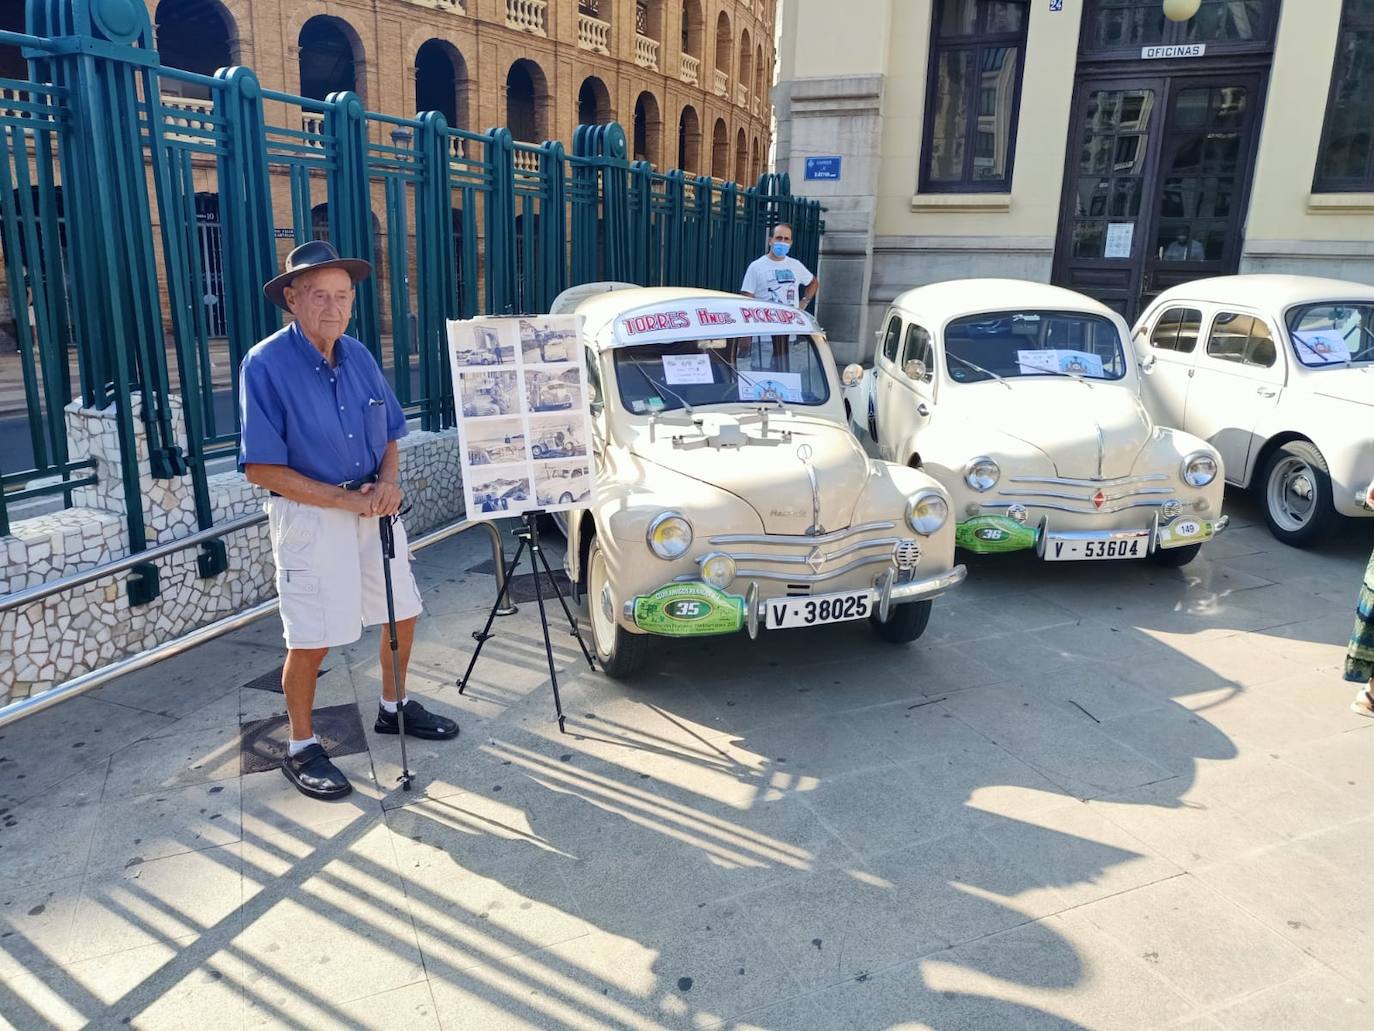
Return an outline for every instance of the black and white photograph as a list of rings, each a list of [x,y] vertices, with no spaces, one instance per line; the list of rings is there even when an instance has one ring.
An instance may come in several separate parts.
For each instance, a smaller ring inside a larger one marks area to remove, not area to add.
[[[526,445],[526,435],[523,419],[512,417],[473,424],[466,440],[467,462],[469,466],[481,466],[523,461],[529,457]]]
[[[525,387],[529,412],[535,413],[584,410],[586,406],[580,386],[581,371],[576,365],[565,370],[549,369],[527,369],[525,373]]]
[[[449,349],[454,368],[498,366],[514,367],[516,363],[517,347],[517,335],[507,320],[479,319],[461,323],[453,323],[449,333]]]
[[[541,507],[576,504],[587,500],[591,496],[593,477],[589,462],[583,459],[542,462],[535,464],[534,485],[536,502]]]
[[[468,488],[470,513],[509,513],[513,515],[529,507],[533,495],[527,465],[520,463],[511,465],[486,467],[480,471],[471,473]]]
[[[522,362],[527,365],[574,362],[577,355],[577,332],[566,319],[520,318],[518,324]]]
[[[585,458],[588,454],[588,441],[584,433],[583,420],[562,416],[534,416],[529,419],[529,450],[534,460],[561,459],[579,457]]]
[[[506,370],[463,370],[458,373],[462,411],[465,418],[505,415],[519,415],[521,411],[517,373],[514,369]]]

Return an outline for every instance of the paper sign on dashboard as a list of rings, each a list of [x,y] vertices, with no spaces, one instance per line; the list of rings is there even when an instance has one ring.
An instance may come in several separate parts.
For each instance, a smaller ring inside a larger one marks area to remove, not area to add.
[[[1348,363],[1352,356],[1347,342],[1344,337],[1335,331],[1295,331],[1293,334],[1299,359],[1306,365],[1313,366]]]
[[[739,397],[741,401],[772,400],[801,403],[804,399],[801,373],[767,372],[756,373],[740,371],[739,380]]]
[[[1102,356],[1074,350],[1050,349],[1017,350],[1018,370],[1023,374],[1052,373],[1069,373],[1094,378],[1105,378]]]
[[[713,382],[710,357],[706,354],[694,355],[663,355],[662,360],[664,372],[664,382],[669,385],[708,384]]]

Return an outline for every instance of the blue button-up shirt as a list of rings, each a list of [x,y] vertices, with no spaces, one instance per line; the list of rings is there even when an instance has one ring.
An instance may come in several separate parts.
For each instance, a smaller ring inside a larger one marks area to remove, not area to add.
[[[376,473],[388,443],[407,434],[404,413],[375,359],[361,342],[344,334],[333,347],[333,368],[294,323],[256,344],[244,358],[240,373],[241,444],[239,466],[254,463],[284,465],[314,480],[338,484]]]

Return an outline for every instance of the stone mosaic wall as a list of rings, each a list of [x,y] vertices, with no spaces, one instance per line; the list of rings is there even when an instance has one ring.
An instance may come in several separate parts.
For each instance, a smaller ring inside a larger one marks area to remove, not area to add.
[[[225,538],[229,571],[208,580],[199,577],[194,548],[159,561],[161,594],[148,605],[130,606],[124,573],[0,614],[0,704],[40,693],[78,675],[159,644],[273,596],[275,572],[265,523]],[[94,457],[100,484],[75,491],[73,509],[13,523],[10,535],[0,539],[0,593],[10,594],[129,554],[113,413],[81,409],[75,404],[66,410],[72,457]],[[462,516],[459,455],[455,430],[440,433],[415,432],[400,442],[402,479],[412,508],[405,521],[412,538]],[[141,419],[135,419],[145,521],[150,544],[181,538],[197,530],[190,479],[152,480]],[[209,477],[208,484],[216,523],[258,512],[266,495],[234,471]],[[173,408],[177,436],[184,440],[180,408]]]

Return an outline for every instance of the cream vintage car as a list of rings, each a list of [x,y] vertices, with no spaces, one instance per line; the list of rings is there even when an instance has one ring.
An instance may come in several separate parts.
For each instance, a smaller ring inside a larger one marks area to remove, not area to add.
[[[1255,490],[1273,535],[1292,546],[1305,546],[1323,539],[1341,516],[1370,516],[1364,490],[1374,476],[1374,286],[1298,276],[1253,275],[1198,280],[1161,293],[1136,323],[1134,339],[1142,374],[1142,398],[1156,420],[1208,439],[1221,453],[1228,482]]]
[[[1229,522],[1221,512],[1224,477],[1216,448],[1188,434],[1156,425],[1138,399],[1138,377],[1123,319],[1086,296],[1038,283],[991,279],[948,282],[906,291],[895,298],[880,327],[873,370],[846,368],[851,418],[868,431],[883,458],[927,471],[951,493],[959,546],[973,552],[996,553],[1030,549],[1047,561],[1151,558],[1168,565],[1184,565]]]
[[[636,670],[652,651],[654,636],[683,637],[805,627],[868,618],[881,638],[904,643],[920,637],[929,617],[931,599],[962,581],[966,570],[956,565],[947,491],[923,472],[870,459],[845,425],[839,384],[825,338],[811,316],[792,308],[712,291],[677,288],[617,288],[619,284],[591,284],[561,294],[552,313],[582,315],[582,345],[589,373],[597,488],[592,505],[560,519],[568,537],[567,570],[587,602],[595,650],[607,674],[624,677]],[[774,334],[789,336],[785,354],[773,361]],[[758,335],[766,342],[744,347],[740,340]]]

